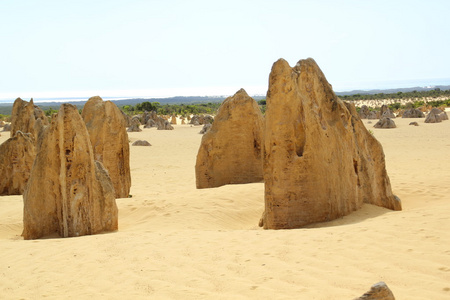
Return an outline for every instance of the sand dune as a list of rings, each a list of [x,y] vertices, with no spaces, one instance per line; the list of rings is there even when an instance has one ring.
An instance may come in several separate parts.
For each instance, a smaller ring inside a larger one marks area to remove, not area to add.
[[[176,125],[174,131],[159,131],[153,128],[129,134],[129,140],[147,139],[152,147],[131,147],[132,198],[118,199],[119,213],[119,232],[65,239],[55,238],[27,241],[21,238],[23,205],[21,196],[0,197],[0,299],[7,299],[85,299],[307,299],[352,299],[362,294],[378,281],[385,281],[398,299],[450,299],[450,293],[450,163],[450,121],[426,125],[420,118],[418,127],[408,125],[411,119],[395,119],[397,129],[375,129],[364,120],[384,147],[387,167],[393,190],[402,200],[404,211],[395,212],[366,204],[361,210],[341,219],[296,230],[263,230],[257,227],[264,205],[264,185],[260,183],[196,190],[194,164],[201,137],[200,126]],[[9,133],[2,133],[0,143],[8,138]]]

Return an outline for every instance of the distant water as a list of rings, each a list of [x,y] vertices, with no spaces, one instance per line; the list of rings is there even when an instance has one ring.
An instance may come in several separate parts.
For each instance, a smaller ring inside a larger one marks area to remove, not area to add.
[[[346,84],[333,84],[333,88],[335,92],[344,92],[356,90],[361,90],[365,91],[404,88],[411,88],[415,87],[430,88],[443,85],[450,86],[450,78],[441,78],[439,79],[425,79],[407,80],[385,81],[362,82],[358,82]],[[65,102],[87,101],[90,98],[88,97],[62,97],[58,98],[52,97],[39,97],[33,98],[35,103],[50,102],[60,103]],[[161,98],[161,97],[149,95],[150,96],[142,96],[138,97],[134,96],[117,96],[111,95],[109,96],[102,96],[102,100],[117,100],[138,98],[145,99],[150,99]],[[0,98],[0,104],[13,103],[16,98]],[[261,91],[261,95],[265,96],[265,91]],[[21,98],[24,100],[28,101],[31,99]],[[213,97],[218,95],[207,95]],[[231,96],[229,95],[220,95],[223,96]],[[250,96],[256,96],[255,94]]]

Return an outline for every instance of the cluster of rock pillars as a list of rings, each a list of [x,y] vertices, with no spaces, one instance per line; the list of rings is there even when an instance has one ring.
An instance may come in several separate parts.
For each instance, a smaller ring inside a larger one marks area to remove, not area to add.
[[[353,105],[340,100],[313,59],[300,60],[293,69],[285,60],[281,59],[274,63],[269,78],[266,115],[262,115],[256,102],[242,89],[233,96],[224,100],[210,129],[202,138],[195,168],[197,188],[210,188],[230,184],[265,182],[265,210],[259,224],[267,229],[299,228],[308,224],[333,220],[358,209],[366,202],[394,210],[401,210],[401,201],[393,194],[385,166],[384,155],[381,144],[365,128]],[[50,121],[32,101],[16,100],[12,111],[11,138],[0,146],[0,168],[4,177],[0,183],[0,195],[23,194],[24,204],[24,239],[33,239],[55,234],[64,237],[80,236],[118,229],[118,210],[114,199],[128,197],[131,185],[129,161],[129,144],[125,118],[116,105],[97,96],[89,99],[80,114],[74,105],[62,104],[57,114],[53,115]]]

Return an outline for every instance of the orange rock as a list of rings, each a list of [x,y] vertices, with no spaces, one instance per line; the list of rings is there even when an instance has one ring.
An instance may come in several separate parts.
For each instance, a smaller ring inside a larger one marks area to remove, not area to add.
[[[90,138],[94,153],[94,159],[101,162],[108,171],[114,186],[116,198],[128,198],[131,186],[130,163],[130,154],[128,136],[126,129],[126,123],[120,110],[112,101],[103,101],[101,97],[96,96],[90,98],[84,106],[82,113]]]
[[[297,228],[312,223],[334,220],[360,208],[364,202],[397,210],[401,210],[401,203],[392,193],[390,182],[385,169],[384,154],[380,143],[367,131],[359,117],[354,106],[343,102],[334,93],[331,86],[313,59],[302,60],[292,69],[285,60],[281,59],[274,63],[270,74],[265,122],[264,153],[265,210],[260,223],[267,229]]]
[[[247,95],[247,94],[242,88],[235,95],[224,100],[218,111],[211,128],[202,138],[195,167],[197,188],[208,188],[221,186],[227,184],[234,184],[255,182],[259,182],[263,180],[262,163],[262,152],[261,152],[263,128],[263,117],[259,108],[255,100]]]
[[[36,156],[34,140],[31,133],[22,133],[21,131],[17,131],[14,137],[10,138],[0,145],[0,195],[19,195],[23,194],[26,184],[28,181],[35,156]]]
[[[37,154],[24,195],[24,214],[23,221],[24,229],[22,234],[25,239],[34,239],[56,233],[62,237],[71,237],[99,233],[103,231],[112,231],[118,229],[118,210],[116,205],[114,188],[107,171],[100,162],[94,160],[94,154],[87,129],[76,107],[69,104],[62,104],[58,113],[53,115],[51,124],[43,130],[41,137],[37,144]]]
[[[43,126],[49,125],[48,119],[45,115],[43,111],[37,106],[35,106],[32,99],[28,102],[21,99],[22,98],[17,98],[14,103],[11,115],[11,131],[10,133],[11,137],[14,137],[16,132],[20,131],[24,133],[31,133],[36,143],[38,135]]]
[[[372,286],[370,290],[360,297],[353,299],[356,300],[395,300],[395,298],[392,292],[386,284],[386,283],[382,282],[378,282]]]

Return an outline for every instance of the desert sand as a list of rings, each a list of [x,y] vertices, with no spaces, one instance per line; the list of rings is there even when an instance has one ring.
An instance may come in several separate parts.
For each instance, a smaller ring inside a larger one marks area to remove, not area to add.
[[[174,125],[175,130],[167,131],[153,128],[128,133],[130,142],[144,138],[151,143],[150,147],[130,146],[132,183],[131,198],[116,199],[119,209],[119,232],[73,238],[51,238],[26,241],[21,237],[23,201],[21,196],[0,196],[0,299],[301,299],[352,299],[361,295],[378,281],[385,281],[398,299],[450,299],[450,293],[450,147],[450,121],[434,124],[425,124],[423,119],[404,119],[396,118],[397,129],[374,129],[375,120],[364,122],[382,144],[386,155],[386,165],[394,193],[402,199],[403,211],[396,212],[370,205],[341,219],[300,229],[286,230],[263,230],[257,226],[264,207],[264,183],[231,185],[210,189],[196,190],[194,166],[201,138],[201,126]],[[0,143],[9,138],[9,133],[2,132]],[[419,127],[407,125],[413,121],[419,122]]]

